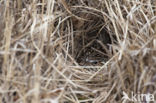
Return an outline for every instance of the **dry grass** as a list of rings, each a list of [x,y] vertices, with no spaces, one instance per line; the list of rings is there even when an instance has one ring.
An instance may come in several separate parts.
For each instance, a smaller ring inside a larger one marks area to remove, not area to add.
[[[144,93],[142,94],[150,93],[156,95],[156,0],[1,0],[0,3],[0,78],[0,99],[1,103],[80,103],[122,103],[122,92],[124,91],[129,94],[133,91],[135,93]]]

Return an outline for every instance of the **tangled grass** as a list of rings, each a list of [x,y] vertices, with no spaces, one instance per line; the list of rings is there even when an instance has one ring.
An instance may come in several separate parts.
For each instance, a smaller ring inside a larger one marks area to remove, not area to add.
[[[122,103],[123,91],[129,95],[133,92],[136,93],[145,94],[150,93],[156,96],[156,0],[1,0],[0,3],[0,101],[3,103],[78,103]],[[127,100],[126,103],[131,102]]]

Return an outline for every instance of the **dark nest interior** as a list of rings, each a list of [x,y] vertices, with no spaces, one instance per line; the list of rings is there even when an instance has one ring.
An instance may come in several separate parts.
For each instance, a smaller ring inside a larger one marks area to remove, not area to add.
[[[71,44],[70,51],[71,49],[70,53],[81,66],[96,65],[100,65],[104,63],[112,57],[112,54],[111,45],[117,43],[115,34],[112,32],[110,28],[107,28],[107,23],[110,21],[104,21],[104,15],[103,15],[100,13],[91,11],[89,10],[76,8],[78,9],[74,10],[73,11],[74,15],[70,20],[73,26],[73,40]],[[78,16],[75,16],[76,15]]]
[[[111,56],[111,54],[110,49],[111,49],[110,45],[112,44],[113,40],[114,39],[109,36],[112,36],[109,32],[104,25],[104,22],[97,17],[96,17],[91,20],[84,23],[84,27],[81,27],[85,29],[83,29],[83,33],[79,33],[81,34],[75,36],[74,38],[75,56],[76,61],[81,65],[91,65],[95,64],[99,65],[99,63],[106,62]]]

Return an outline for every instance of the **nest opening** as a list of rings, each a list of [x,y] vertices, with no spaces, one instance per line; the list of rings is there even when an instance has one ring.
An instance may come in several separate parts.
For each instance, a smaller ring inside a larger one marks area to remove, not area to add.
[[[74,44],[75,50],[74,48],[75,54],[75,56],[74,56],[76,60],[79,64],[80,65],[100,65],[100,64],[105,62],[108,61],[111,56],[110,50],[110,46],[113,42],[115,38],[110,33],[107,28],[102,25],[104,25],[104,21],[103,21],[98,18],[96,19],[94,19],[93,22],[88,22],[84,23],[83,30],[81,31],[84,31],[78,34],[80,35],[76,35],[74,40]]]

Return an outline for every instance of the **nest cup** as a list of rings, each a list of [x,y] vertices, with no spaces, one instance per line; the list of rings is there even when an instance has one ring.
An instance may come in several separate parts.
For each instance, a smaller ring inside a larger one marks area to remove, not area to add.
[[[74,55],[73,55],[77,62],[81,65],[99,65],[99,63],[104,62],[106,62],[111,56],[110,50],[110,46],[115,40],[115,36],[107,29],[105,21],[103,21],[102,17],[91,15],[91,14],[88,16],[88,13],[86,17],[90,17],[90,19],[86,21],[78,21],[76,22],[83,23],[83,25],[81,24],[82,26],[78,28],[76,26],[78,25],[75,25],[74,29],[75,33],[74,38]]]

